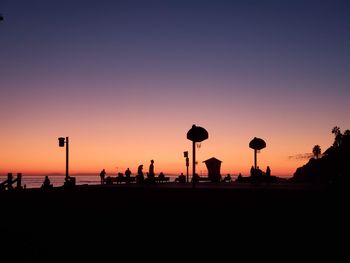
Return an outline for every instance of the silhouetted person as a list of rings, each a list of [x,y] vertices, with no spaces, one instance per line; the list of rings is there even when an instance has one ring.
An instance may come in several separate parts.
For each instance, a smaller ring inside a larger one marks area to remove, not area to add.
[[[128,178],[130,178],[131,174],[131,172],[129,168],[127,168],[127,170],[125,172],[125,176]]]
[[[106,173],[104,168],[100,173],[101,183],[102,184],[104,184],[105,180]]]
[[[138,175],[142,175],[143,177],[143,165],[142,164],[138,166],[138,170],[137,173]]]
[[[137,179],[136,177],[138,183],[142,183],[144,180],[143,170],[143,166],[142,164],[138,166],[137,177]]]
[[[182,172],[179,177],[179,182],[184,183],[186,182],[186,177]]]
[[[130,181],[131,172],[129,168],[127,168],[126,172],[125,170],[126,182],[129,183]]]
[[[45,176],[45,177],[44,181],[42,185],[42,189],[49,189],[53,187],[53,185],[52,185],[48,176]]]
[[[182,172],[175,180],[175,182],[184,183],[186,182],[186,177]]]
[[[266,172],[266,176],[269,177],[271,176],[271,171],[269,166],[267,166]]]
[[[151,179],[153,179],[155,175],[154,170],[154,160],[151,160],[151,165],[150,163],[148,177]]]
[[[231,182],[232,179],[230,174],[227,174],[223,180],[225,182]]]
[[[255,170],[253,166],[251,166],[250,173],[250,174],[252,178],[255,174]]]

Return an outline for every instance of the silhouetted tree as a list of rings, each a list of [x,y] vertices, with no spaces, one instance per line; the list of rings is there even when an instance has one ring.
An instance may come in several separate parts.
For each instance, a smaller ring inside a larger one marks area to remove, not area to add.
[[[350,159],[350,131],[346,130],[343,135],[337,126],[332,129],[332,132],[335,136],[335,140],[332,146],[327,149],[324,153],[323,156],[317,159],[316,154],[318,150],[317,145],[313,148],[313,152],[316,158],[311,158],[308,163],[297,169],[293,176],[292,180],[299,182],[303,182],[324,183],[332,185],[330,186],[345,188],[350,185],[350,165],[349,167]]]
[[[332,132],[335,136],[335,140],[333,144],[334,147],[339,147],[341,145],[342,135],[339,127],[338,126],[334,126],[336,127],[333,127]]]
[[[335,136],[340,133],[340,128],[337,126],[336,126],[332,128],[332,133],[336,135]]]
[[[313,156],[314,154],[315,159],[318,159],[321,153],[321,147],[319,145],[315,145],[312,150]]]

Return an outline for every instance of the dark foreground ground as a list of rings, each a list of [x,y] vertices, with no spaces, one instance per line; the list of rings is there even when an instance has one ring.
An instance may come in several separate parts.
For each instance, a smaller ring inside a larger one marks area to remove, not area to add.
[[[226,259],[258,257],[269,259],[274,256],[297,257],[302,254],[311,256],[331,252],[334,258],[340,254],[330,249],[334,244],[341,251],[342,239],[348,240],[349,213],[348,192],[346,188],[331,188],[319,186],[295,185],[284,184],[276,185],[201,185],[193,189],[190,184],[183,186],[168,184],[155,186],[82,186],[71,189],[56,188],[49,191],[43,191],[39,189],[28,189],[24,191],[0,192],[1,219],[0,217],[1,262],[44,262],[63,261],[69,259],[79,262],[94,258],[96,262],[134,261],[141,257],[143,261],[158,260],[175,262],[191,257],[197,260],[206,260],[210,257]]]

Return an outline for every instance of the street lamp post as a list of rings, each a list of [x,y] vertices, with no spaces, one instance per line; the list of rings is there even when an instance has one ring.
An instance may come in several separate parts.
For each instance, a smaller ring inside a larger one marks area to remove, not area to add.
[[[186,159],[186,181],[188,184],[189,180],[189,164],[188,151],[186,151],[184,152],[184,156]]]
[[[197,142],[201,142],[207,139],[208,139],[208,132],[203,128],[199,126],[193,125],[191,129],[187,132],[187,139],[191,140],[192,142],[192,159],[193,173],[192,177],[193,185],[193,189],[195,186],[195,181],[197,180],[196,175],[195,169],[196,163],[196,152],[195,143]]]
[[[257,151],[258,151],[266,147],[266,143],[263,139],[255,137],[250,141],[249,146],[250,148],[254,149],[254,175],[258,174],[257,173]]]
[[[69,176],[69,139],[68,137],[64,138],[65,137],[60,137],[58,138],[59,142],[59,147],[64,147],[66,143],[66,180],[68,180]]]

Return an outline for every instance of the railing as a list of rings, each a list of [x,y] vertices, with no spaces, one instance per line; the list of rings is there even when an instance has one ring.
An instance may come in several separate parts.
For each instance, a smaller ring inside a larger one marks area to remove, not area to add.
[[[12,190],[14,189],[13,184],[17,183],[15,189],[22,189],[22,173],[17,173],[17,176],[14,180],[12,173],[8,173],[7,178],[6,180],[0,183],[0,190]]]

